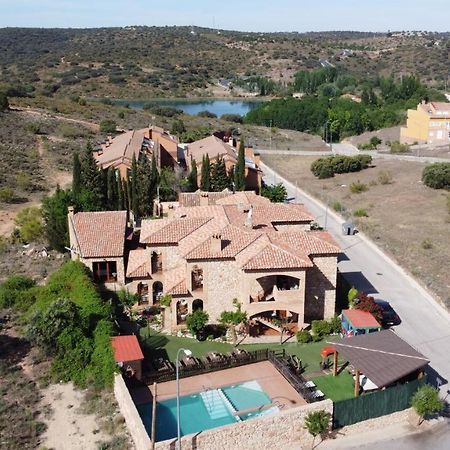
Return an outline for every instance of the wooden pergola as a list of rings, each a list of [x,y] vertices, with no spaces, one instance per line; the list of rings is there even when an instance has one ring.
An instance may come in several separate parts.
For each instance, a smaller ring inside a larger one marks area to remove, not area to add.
[[[359,395],[361,384],[360,379],[362,374],[368,378],[379,390],[408,377],[422,377],[429,360],[390,330],[385,330],[377,332],[345,338],[335,342],[326,342],[334,347],[333,362],[333,377],[338,375],[338,357],[340,353],[347,362],[355,368],[355,386],[354,393],[355,397]]]

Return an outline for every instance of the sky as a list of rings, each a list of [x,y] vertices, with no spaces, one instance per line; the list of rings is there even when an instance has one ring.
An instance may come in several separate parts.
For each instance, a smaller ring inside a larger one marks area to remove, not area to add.
[[[340,30],[370,31],[407,30],[450,31],[450,0],[436,0],[429,2],[422,0],[323,0],[319,1],[307,0],[176,0],[43,0],[0,0],[0,27],[70,27],[74,28],[140,25],[154,26],[175,25],[193,25],[212,28],[245,31],[317,31]]]

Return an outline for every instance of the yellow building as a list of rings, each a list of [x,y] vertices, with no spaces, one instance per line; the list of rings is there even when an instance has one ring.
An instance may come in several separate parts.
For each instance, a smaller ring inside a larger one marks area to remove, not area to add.
[[[401,142],[411,144],[415,142],[419,143],[440,144],[446,144],[450,143],[450,103],[440,102],[427,102],[423,101],[418,105],[416,110],[408,110],[407,122],[406,127],[402,127],[400,137]]]

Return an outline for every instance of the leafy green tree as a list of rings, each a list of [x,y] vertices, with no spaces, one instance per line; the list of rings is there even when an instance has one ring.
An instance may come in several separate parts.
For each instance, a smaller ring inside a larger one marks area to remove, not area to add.
[[[313,411],[308,414],[305,419],[305,427],[308,431],[313,437],[312,448],[314,448],[314,444],[316,436],[320,436],[323,438],[324,434],[329,430],[330,426],[331,414],[323,410],[319,410],[317,411]]]
[[[58,299],[49,305],[48,309],[42,310],[37,310],[33,315],[27,330],[27,334],[30,340],[46,350],[50,354],[54,354],[57,349],[57,339],[63,332],[67,328],[81,326],[80,308],[72,301],[67,299]]]
[[[42,214],[40,208],[36,207],[28,207],[23,209],[18,213],[16,217],[15,222],[19,227],[19,231],[20,239],[24,242],[30,242],[40,240],[44,234],[44,227],[42,218]]]
[[[358,294],[358,290],[353,286],[352,286],[347,295],[348,303],[349,307],[352,308],[354,307],[354,301],[356,297],[357,299]]]
[[[198,177],[197,164],[194,158],[191,163],[192,168],[188,176],[188,188],[190,192],[194,192],[198,190]]]
[[[80,159],[78,153],[79,152],[75,152],[73,156],[72,185],[72,189],[73,197],[76,199],[79,195],[81,191],[82,185],[82,171]]]
[[[105,119],[100,122],[100,132],[103,133],[112,133],[116,132],[117,127],[117,123],[114,120],[110,119]]]
[[[202,191],[209,192],[211,188],[211,166],[208,154],[207,154],[202,157],[201,175],[201,179],[200,188]]]
[[[420,425],[426,417],[431,415],[442,411],[444,407],[444,402],[439,396],[439,391],[433,387],[427,384],[425,384],[419,388],[413,396],[411,400],[411,404],[414,409],[419,416],[419,420],[418,424]]]
[[[67,215],[68,211],[68,207],[72,205],[73,201],[71,190],[61,190],[58,184],[54,195],[43,198],[42,207],[42,214],[44,222],[44,232],[51,247],[59,251],[64,251],[64,248],[69,246],[68,225],[68,220]]]
[[[180,119],[175,119],[172,124],[171,133],[172,134],[178,136],[179,136],[186,131],[185,125],[184,122]]]
[[[243,139],[241,139],[238,152],[238,156],[236,165],[234,169],[234,187],[236,191],[244,191],[246,186],[245,179],[245,144]]]
[[[216,162],[212,166],[210,182],[210,187],[211,191],[216,192],[220,192],[225,189],[230,187],[230,179],[226,170],[226,167],[224,159],[218,155]]]
[[[242,323],[247,323],[247,313],[241,310],[241,305],[236,298],[235,300],[234,298],[233,303],[235,307],[235,311],[223,311],[220,315],[219,322],[225,326],[229,329],[233,340],[233,345],[236,345],[237,338],[236,331],[236,327]]]
[[[287,200],[287,191],[285,187],[282,183],[275,185],[262,185],[261,195],[267,198],[274,203],[281,203]]]
[[[166,167],[161,170],[160,177],[159,185],[160,201],[175,201],[177,198],[177,194],[178,184],[174,170],[170,168]]]
[[[203,330],[207,323],[209,319],[209,315],[205,312],[201,310],[197,310],[190,314],[186,318],[186,324],[188,328],[192,335],[197,336]]]

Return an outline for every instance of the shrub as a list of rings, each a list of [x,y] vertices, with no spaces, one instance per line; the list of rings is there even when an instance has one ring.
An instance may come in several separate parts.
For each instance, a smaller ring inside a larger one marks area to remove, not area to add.
[[[285,186],[281,183],[275,185],[263,185],[261,192],[261,196],[268,198],[271,202],[276,203],[280,203],[284,202],[287,198],[287,191]]]
[[[217,118],[217,116],[216,114],[206,110],[204,111],[200,111],[197,115],[198,117],[209,118]]]
[[[335,316],[329,321],[330,325],[330,334],[339,334],[341,331],[342,327],[341,320],[338,316]]]
[[[422,248],[428,250],[433,248],[433,246],[431,240],[428,238],[427,238],[422,241],[421,246]]]
[[[312,337],[310,332],[307,330],[302,330],[304,329],[300,330],[296,333],[297,342],[302,343],[308,343],[312,341]]]
[[[381,171],[380,171],[377,178],[379,183],[383,185],[392,184],[393,180],[392,174],[388,171],[383,170]]]
[[[433,387],[427,384],[425,384],[418,389],[411,399],[411,404],[414,409],[419,416],[419,424],[428,416],[439,412],[443,410],[444,406],[444,402],[439,396],[439,391]]]
[[[379,305],[375,303],[374,298],[362,292],[354,299],[354,307],[359,310],[366,311],[370,313],[375,317],[380,323],[382,319],[382,309]]]
[[[9,106],[8,98],[5,92],[1,91],[0,92],[0,111],[8,110]]]
[[[367,184],[363,183],[358,180],[359,181],[353,182],[351,183],[349,187],[350,191],[353,193],[360,193],[364,192],[368,190],[368,188]]]
[[[330,426],[331,414],[323,410],[319,410],[317,411],[313,411],[308,414],[305,419],[305,427],[308,431],[313,437],[313,443],[312,448],[314,448],[314,440],[318,435],[322,437],[329,430]]]
[[[336,201],[337,202],[334,202],[332,206],[335,211],[340,212],[344,210],[344,208],[340,202]]]
[[[372,156],[368,155],[358,155],[352,158],[357,160],[360,164],[360,169],[358,170],[362,170],[368,168],[372,162]]]
[[[221,117],[221,119],[227,121],[235,123],[243,123],[243,119],[241,115],[237,114],[223,114]]]
[[[43,125],[39,122],[29,122],[31,123],[27,123],[25,127],[27,131],[28,131],[33,134],[43,134]]]
[[[362,208],[358,208],[360,209],[355,210],[353,214],[356,217],[368,217],[368,214],[366,210]]]
[[[40,208],[36,207],[29,207],[21,210],[18,214],[15,220],[16,223],[19,227],[19,231],[20,239],[24,242],[30,242],[38,240],[43,237],[44,231],[44,226],[41,212]]]
[[[312,323],[312,331],[313,335],[322,337],[331,334],[331,328],[330,323],[326,320],[313,320]]]
[[[408,153],[410,150],[410,148],[408,144],[401,144],[400,142],[396,141],[390,143],[390,153],[398,154],[399,153]]]
[[[12,203],[15,197],[14,190],[8,187],[1,187],[0,190],[0,202],[8,203]]]
[[[369,142],[372,148],[375,149],[382,143],[382,140],[376,136],[374,136],[370,138]]]
[[[100,122],[100,132],[105,133],[113,133],[116,131],[117,125],[115,121],[111,119],[105,119]]]
[[[450,189],[450,162],[444,162],[438,163],[431,164],[424,168],[422,174],[422,180],[425,185],[434,189]]]
[[[363,155],[351,156],[337,155],[315,160],[311,165],[311,170],[314,175],[320,179],[333,177],[335,173],[341,174],[342,173],[356,172],[368,168],[372,161],[372,157],[369,155]]]
[[[188,315],[186,319],[186,323],[187,327],[191,333],[195,336],[204,329],[209,319],[209,315],[205,312],[201,310],[197,310]]]
[[[0,307],[3,308],[13,307],[22,301],[22,297],[26,295],[25,293],[35,285],[35,282],[31,278],[21,275],[13,275],[0,285]]]

